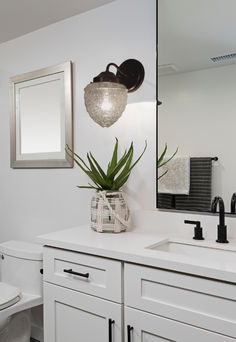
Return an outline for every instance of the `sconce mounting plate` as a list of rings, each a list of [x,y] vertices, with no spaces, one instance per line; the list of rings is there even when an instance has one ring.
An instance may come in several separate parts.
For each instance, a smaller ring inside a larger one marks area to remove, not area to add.
[[[138,60],[134,59],[129,59],[125,61],[119,66],[116,76],[119,78],[119,82],[123,84],[127,87],[128,91],[129,92],[133,92],[137,90],[141,85],[143,82],[145,73],[143,65]]]

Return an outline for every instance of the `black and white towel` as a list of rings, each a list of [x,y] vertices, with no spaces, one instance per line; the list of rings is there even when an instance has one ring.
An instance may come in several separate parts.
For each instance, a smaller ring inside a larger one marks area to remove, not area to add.
[[[158,208],[167,209],[187,210],[196,211],[211,211],[212,187],[212,157],[191,157],[190,160],[190,190],[189,195],[180,195],[158,194]]]

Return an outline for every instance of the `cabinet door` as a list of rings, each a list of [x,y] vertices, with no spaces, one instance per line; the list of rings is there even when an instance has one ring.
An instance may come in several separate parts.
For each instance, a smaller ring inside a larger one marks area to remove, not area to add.
[[[51,284],[47,283],[44,283],[44,342],[122,342],[122,328],[121,324],[122,320],[122,314],[121,305],[88,295]]]
[[[211,332],[191,326],[158,316],[140,311],[135,309],[125,308],[125,341],[128,342],[197,342],[201,341],[206,342],[235,342],[236,340],[233,338],[228,337]]]

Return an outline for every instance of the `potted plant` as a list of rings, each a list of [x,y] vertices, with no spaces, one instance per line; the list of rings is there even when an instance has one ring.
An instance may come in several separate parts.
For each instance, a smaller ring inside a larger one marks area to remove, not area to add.
[[[78,186],[78,188],[95,189],[96,192],[91,201],[91,228],[100,232],[120,232],[126,230],[129,224],[130,218],[130,214],[129,209],[121,191],[120,190],[122,186],[126,183],[132,170],[142,157],[148,144],[145,141],[145,146],[143,151],[136,161],[132,163],[134,149],[133,148],[133,141],[127,151],[125,151],[122,157],[118,160],[118,140],[117,137],[111,160],[108,164],[107,171],[105,172],[94,157],[91,152],[87,153],[87,163],[67,145],[66,152],[87,175],[91,179],[92,183],[90,183],[86,186]]]

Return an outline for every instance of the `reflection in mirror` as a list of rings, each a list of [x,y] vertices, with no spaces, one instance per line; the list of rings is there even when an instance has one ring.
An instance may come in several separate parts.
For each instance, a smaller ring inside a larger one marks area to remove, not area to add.
[[[68,158],[65,152],[65,148],[66,144],[72,146],[72,101],[71,96],[72,92],[71,85],[71,63],[69,62],[60,65],[39,70],[11,78],[12,100],[11,133],[11,165],[13,168],[42,167],[73,167],[72,160]]]
[[[168,146],[168,152],[165,156],[166,160],[173,154],[178,146],[178,152],[173,159],[162,168],[158,169],[158,175],[168,172],[157,182],[158,192],[158,207],[163,209],[188,210],[198,212],[211,212],[211,201],[216,196],[221,196],[224,200],[227,213],[231,211],[231,197],[236,191],[236,184],[235,180],[236,166],[234,159],[234,141],[236,122],[236,63],[235,36],[236,24],[234,16],[236,9],[236,3],[229,0],[206,0],[202,1],[188,0],[158,0],[158,98],[162,103],[158,108],[158,158],[163,152],[166,142]]]

